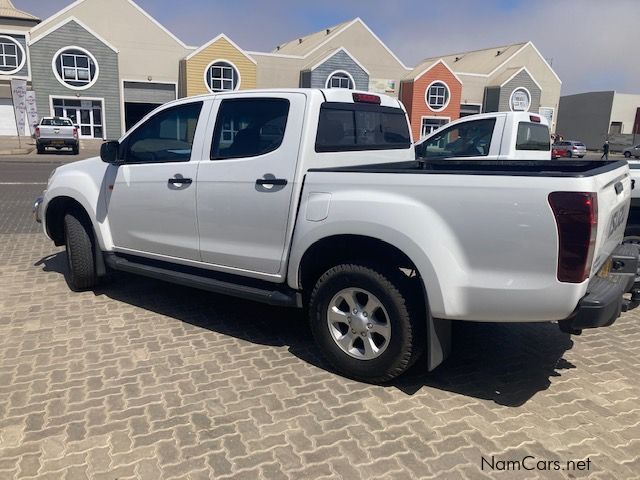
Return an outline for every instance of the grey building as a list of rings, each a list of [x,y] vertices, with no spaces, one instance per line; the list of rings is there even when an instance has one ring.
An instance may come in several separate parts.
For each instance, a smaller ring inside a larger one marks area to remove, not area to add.
[[[608,140],[613,150],[621,150],[640,141],[640,95],[624,94],[613,91],[601,91],[584,93],[564,96],[560,97],[557,133],[567,140],[578,140],[584,142],[589,149],[600,149],[603,143]]]
[[[117,139],[121,134],[121,116],[120,83],[118,60],[118,50],[72,16],[39,36],[32,39],[30,43],[32,66],[32,76],[39,116],[51,115],[68,117],[79,126],[80,138]]]
[[[314,88],[342,88],[364,90],[368,90],[369,84],[369,71],[361,64],[344,48],[339,48],[327,51],[323,51],[313,57],[303,69],[300,75],[300,86]]]

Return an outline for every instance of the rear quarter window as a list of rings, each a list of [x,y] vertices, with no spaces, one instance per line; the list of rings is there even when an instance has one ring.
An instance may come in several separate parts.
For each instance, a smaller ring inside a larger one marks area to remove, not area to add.
[[[543,151],[547,151],[551,149],[550,140],[550,135],[548,126],[542,124],[526,122],[519,122],[516,144],[516,150]]]
[[[411,147],[411,139],[405,113],[402,109],[375,105],[326,102],[321,106],[318,129],[315,147],[316,152],[364,151],[369,150],[396,149],[406,149]]]

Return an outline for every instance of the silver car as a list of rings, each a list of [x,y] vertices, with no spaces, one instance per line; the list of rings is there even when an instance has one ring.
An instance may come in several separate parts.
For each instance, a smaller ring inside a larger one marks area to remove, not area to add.
[[[627,159],[632,157],[632,156],[639,160],[640,156],[640,143],[639,145],[633,146],[624,150],[624,155]]]

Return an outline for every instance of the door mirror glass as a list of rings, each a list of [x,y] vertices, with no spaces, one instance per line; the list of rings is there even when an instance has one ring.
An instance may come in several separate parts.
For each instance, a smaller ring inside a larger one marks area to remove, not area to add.
[[[111,164],[116,164],[120,161],[118,159],[119,145],[119,141],[110,141],[104,143],[101,145],[100,156],[103,162]]]

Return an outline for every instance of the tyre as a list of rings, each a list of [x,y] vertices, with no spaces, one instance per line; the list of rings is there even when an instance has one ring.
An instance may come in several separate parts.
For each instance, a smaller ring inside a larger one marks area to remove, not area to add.
[[[78,155],[79,153],[79,145],[77,145],[72,148],[72,154],[74,155]]]
[[[572,156],[573,156],[571,151],[567,151],[567,155],[566,153],[567,158],[572,158]]]
[[[400,375],[413,365],[423,352],[426,343],[424,307],[420,306],[415,286],[400,275],[389,274],[367,266],[350,264],[343,264],[334,267],[323,274],[317,282],[310,297],[309,314],[311,329],[318,347],[330,363],[341,373],[354,379],[372,383],[386,382]]]
[[[631,153],[627,151],[625,152],[624,153],[625,158],[627,158],[627,159],[631,157]]]
[[[41,146],[42,145],[37,144],[37,154],[44,154],[45,152],[45,147]]]
[[[578,158],[580,158],[580,159],[584,158],[584,155],[579,155]]]
[[[97,285],[98,278],[96,273],[95,256],[95,245],[93,239],[93,231],[89,221],[82,215],[75,211],[66,214],[64,218],[64,226],[65,240],[68,268],[68,273],[67,280],[73,291],[82,291],[90,289]]]

